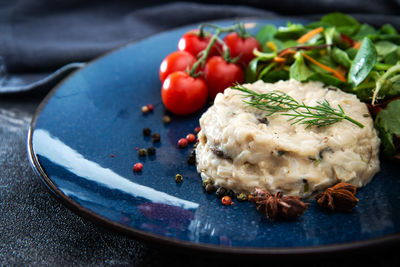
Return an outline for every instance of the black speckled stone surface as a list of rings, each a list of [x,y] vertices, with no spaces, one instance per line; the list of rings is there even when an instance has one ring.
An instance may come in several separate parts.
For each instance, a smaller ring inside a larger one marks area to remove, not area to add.
[[[34,174],[29,165],[26,150],[26,138],[30,121],[44,94],[18,94],[16,95],[0,95],[0,266],[110,266],[247,266],[251,265],[262,266],[297,266],[305,264],[312,266],[400,266],[400,244],[390,244],[365,250],[314,258],[305,257],[299,258],[263,259],[220,258],[212,255],[192,255],[187,252],[179,251],[171,251],[166,248],[153,246],[130,239],[98,226],[89,221],[78,216],[57,201]],[[174,27],[181,23],[198,21],[218,18],[218,12],[206,15],[194,17],[171,24],[167,27]],[[166,24],[159,24],[149,25],[148,32],[164,29]],[[225,13],[224,17],[234,16],[241,11],[233,7],[231,11]],[[0,2],[0,12],[11,8]],[[270,13],[260,10],[254,10],[255,14]],[[389,1],[390,7],[398,4],[394,1]],[[12,67],[18,70],[18,60]],[[344,7],[354,8],[354,4],[348,4]],[[206,10],[212,10],[213,6],[207,6]],[[6,19],[3,15],[1,27]],[[71,6],[65,9],[73,12]],[[56,3],[52,1],[41,1],[48,3]],[[19,5],[25,1],[16,1]],[[32,70],[32,66],[24,66],[27,68]],[[372,1],[365,1],[373,6]],[[258,1],[249,1],[253,4]],[[35,5],[30,1],[31,7]],[[0,51],[5,51],[3,46]]]

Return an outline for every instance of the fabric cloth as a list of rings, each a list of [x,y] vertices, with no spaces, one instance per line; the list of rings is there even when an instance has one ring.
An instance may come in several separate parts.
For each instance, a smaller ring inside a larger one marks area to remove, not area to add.
[[[54,81],[58,81],[71,72],[74,68],[65,68],[53,77],[48,77],[51,71],[73,62],[83,62],[88,61],[116,47],[151,34],[183,25],[213,20],[236,17],[256,17],[273,18],[285,16],[290,17],[318,18],[325,12],[339,11],[351,13],[357,18],[376,26],[389,22],[399,29],[400,23],[400,17],[396,16],[400,11],[400,0],[384,1],[308,0],[288,1],[219,1],[222,5],[208,5],[182,2],[172,3],[165,1],[147,1],[143,2],[131,1],[82,1],[20,0],[0,6],[0,93],[23,92],[34,89],[49,90],[54,86]],[[249,4],[254,6],[244,6]]]
[[[30,168],[26,153],[26,137],[30,121],[45,92],[51,89],[59,79],[75,68],[109,50],[145,36],[183,25],[218,19],[240,17],[254,17],[275,18],[298,16],[318,19],[325,12],[340,11],[353,14],[359,19],[377,26],[388,22],[400,29],[400,0],[384,1],[313,0],[247,1],[219,1],[218,5],[211,1],[193,2],[137,1],[28,0],[0,1],[0,89],[0,265],[99,266],[105,265],[162,266],[224,266],[248,266],[250,259],[236,259],[218,258],[211,255],[194,255],[150,246],[103,229],[76,215],[60,204],[48,192]],[[320,259],[303,258],[273,259],[256,260],[253,264],[288,266],[306,263],[310,266],[352,266],[361,264],[365,266],[399,266],[398,244],[390,244],[382,248],[378,247],[348,255],[337,255]]]

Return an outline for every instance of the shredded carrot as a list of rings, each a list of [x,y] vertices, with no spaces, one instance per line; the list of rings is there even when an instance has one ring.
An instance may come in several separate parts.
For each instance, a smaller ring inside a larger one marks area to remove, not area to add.
[[[337,78],[343,82],[346,82],[346,78],[339,72],[317,61],[311,57],[303,53],[302,52],[303,57],[320,67],[325,70],[326,70],[330,72]]]
[[[319,27],[317,28],[312,30],[308,32],[299,38],[297,39],[297,43],[305,43],[314,36],[319,33],[323,31],[324,29],[323,27]]]
[[[344,67],[340,66],[337,68],[336,67],[336,71],[342,75],[343,76],[347,75],[346,74],[346,69]]]
[[[357,51],[360,47],[362,43],[361,41],[357,41],[359,42],[355,42],[353,46],[353,48],[357,49]]]
[[[275,57],[274,57],[273,61],[277,63],[282,63],[286,62],[286,59],[282,57],[277,56]]]
[[[270,41],[266,43],[266,46],[272,50],[273,52],[277,52],[278,49],[276,45],[273,41]]]
[[[281,51],[278,55],[280,57],[281,57],[288,54],[295,54],[296,52],[296,51],[288,49],[285,49]]]

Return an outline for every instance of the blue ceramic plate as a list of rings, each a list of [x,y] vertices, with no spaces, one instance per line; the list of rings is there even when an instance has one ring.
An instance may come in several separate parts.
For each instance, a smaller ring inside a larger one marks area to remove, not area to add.
[[[166,126],[161,121],[166,111],[161,102],[158,69],[160,63],[165,56],[176,49],[178,39],[184,32],[197,26],[192,25],[153,36],[128,45],[110,53],[91,63],[86,67],[74,73],[50,93],[40,106],[32,122],[28,140],[28,149],[33,168],[50,190],[65,204],[81,215],[137,239],[168,245],[211,252],[256,255],[320,253],[380,244],[400,240],[400,181],[397,167],[383,159],[380,172],[367,187],[358,190],[359,204],[352,213],[330,213],[320,210],[313,200],[308,211],[298,220],[287,222],[271,222],[258,213],[252,204],[247,202],[224,207],[215,196],[206,194],[194,166],[187,165],[186,159],[192,148],[177,149],[177,140],[195,129],[201,113],[188,117],[172,117],[172,122]],[[161,134],[161,142],[154,145],[157,151],[155,156],[139,158],[136,148],[147,148],[153,145],[151,139],[143,136],[142,130],[145,126]],[[149,102],[155,106],[154,113],[142,115],[141,107]],[[144,170],[138,175],[131,170],[135,162],[143,162]],[[246,20],[246,22],[269,23],[284,25],[286,21]],[[178,172],[185,178],[179,185],[173,179]],[[221,21],[219,25],[229,25],[236,21]]]

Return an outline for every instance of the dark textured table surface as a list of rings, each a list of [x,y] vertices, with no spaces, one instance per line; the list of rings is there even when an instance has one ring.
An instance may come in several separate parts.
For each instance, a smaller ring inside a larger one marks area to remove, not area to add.
[[[311,266],[335,266],[339,265],[348,266],[360,265],[365,266],[400,266],[400,244],[389,244],[384,246],[315,258],[247,259],[223,259],[210,255],[191,254],[185,251],[176,250],[172,251],[164,247],[158,247],[136,241],[95,225],[91,222],[78,216],[57,201],[47,190],[30,168],[26,151],[26,138],[30,122],[35,110],[43,98],[45,94],[20,94],[18,95],[0,95],[0,252],[0,265],[45,265],[56,266],[60,265],[97,266],[107,265],[156,266],[205,266],[238,266],[279,264],[281,266],[290,266],[307,263]]]

